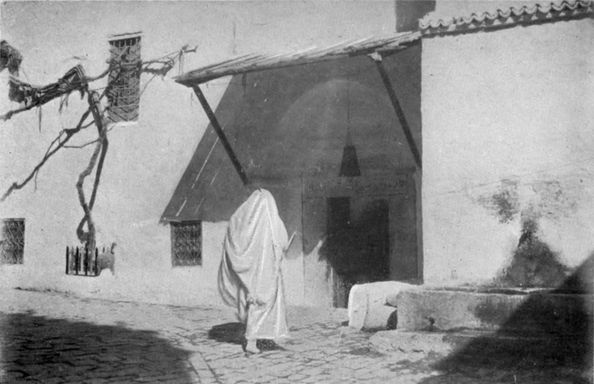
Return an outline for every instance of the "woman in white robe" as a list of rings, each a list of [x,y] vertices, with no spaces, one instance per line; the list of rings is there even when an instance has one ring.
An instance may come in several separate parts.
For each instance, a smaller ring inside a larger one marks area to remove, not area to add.
[[[246,350],[251,348],[252,341],[264,339],[274,340],[288,336],[284,290],[281,266],[288,243],[287,231],[279,215],[274,198],[268,190],[260,189],[255,191],[237,210],[230,219],[224,243],[224,252],[219,270],[218,281],[219,291],[225,303],[237,307],[239,320],[246,325],[245,337],[242,347]]]

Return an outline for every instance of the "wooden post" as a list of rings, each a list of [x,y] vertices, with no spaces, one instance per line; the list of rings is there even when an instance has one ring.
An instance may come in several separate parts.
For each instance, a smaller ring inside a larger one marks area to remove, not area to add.
[[[80,264],[80,251],[78,246],[76,247],[75,262],[75,274],[78,275]]]
[[[83,268],[85,276],[88,275],[88,263],[89,251],[88,247],[85,247],[85,250],[83,262]]]
[[[69,268],[69,248],[67,245],[66,250],[66,259],[65,274],[68,274]]]
[[[210,122],[213,127],[238,174],[243,184],[246,185],[249,183],[247,176],[244,170],[234,152],[228,140],[215,115],[198,85],[194,85],[193,89],[210,121]]]
[[[419,169],[422,169],[422,162],[421,155],[417,147],[405,116],[397,97],[387,72],[384,67],[381,54],[376,52],[370,55],[371,59],[375,62],[376,66],[388,93],[390,99],[407,141],[409,147],[412,153],[415,162]]]
[[[98,270],[98,248],[95,248],[95,262],[94,264],[95,276],[97,276],[99,275]]]

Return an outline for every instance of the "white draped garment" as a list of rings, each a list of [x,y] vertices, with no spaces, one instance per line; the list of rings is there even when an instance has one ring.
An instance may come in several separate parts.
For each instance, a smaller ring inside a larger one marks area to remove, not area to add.
[[[276,339],[288,336],[283,280],[281,268],[284,254],[288,245],[288,238],[285,226],[279,215],[275,200],[270,192],[259,188],[237,210],[230,219],[224,242],[224,250],[218,276],[219,291],[225,303],[237,307],[239,320],[246,324],[246,339]]]

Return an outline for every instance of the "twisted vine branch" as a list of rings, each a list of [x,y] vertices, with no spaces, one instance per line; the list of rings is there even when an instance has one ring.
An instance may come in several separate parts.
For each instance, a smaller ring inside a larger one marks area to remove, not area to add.
[[[91,90],[88,94],[89,109],[93,116],[98,132],[99,138],[92,155],[86,168],[80,174],[76,186],[78,193],[79,202],[84,211],[84,215],[79,224],[76,231],[79,241],[86,244],[87,248],[93,250],[96,245],[96,230],[92,215],[92,209],[93,209],[99,184],[104,162],[108,147],[107,131],[104,124],[102,115],[99,110],[99,100],[95,92]],[[87,204],[84,192],[83,186],[85,178],[89,176],[97,163],[98,162],[90,199]],[[87,231],[83,231],[86,223]]]
[[[98,138],[78,147],[82,148],[92,144],[96,145],[85,169],[79,174],[76,184],[79,203],[83,209],[84,215],[77,227],[76,233],[79,240],[89,249],[94,249],[96,245],[96,228],[92,215],[92,211],[95,204],[104,164],[109,145],[107,136],[108,131],[101,108],[101,100],[111,87],[110,83],[99,97],[96,91],[89,90],[88,83],[103,78],[114,70],[114,66],[118,66],[119,71],[114,78],[110,79],[113,85],[121,72],[121,64],[118,59],[126,52],[122,52],[116,60],[110,61],[109,66],[104,72],[94,77],[85,76],[82,67],[78,66],[70,71],[56,83],[39,89],[44,95],[23,107],[8,112],[0,116],[0,120],[7,120],[16,114],[23,112],[46,103],[58,97],[67,97],[72,91],[81,91],[81,95],[87,94],[88,109],[84,112],[75,128],[63,129],[48,147],[42,159],[22,182],[14,182],[0,198],[0,202],[4,201],[15,191],[21,189],[37,176],[40,170],[50,158],[62,148],[78,148],[74,146],[66,146],[70,139],[82,130],[94,124],[97,128]],[[196,48],[191,49],[186,45],[179,51],[175,52],[175,56],[168,54],[159,59],[145,62],[140,67],[141,72],[164,76],[172,69],[176,60],[180,60],[186,52],[195,52]],[[92,190],[88,202],[85,195],[84,186],[85,179],[91,175],[95,168],[95,172]],[[85,125],[86,120],[91,114],[94,121]],[[60,111],[67,102],[66,98],[60,104]],[[19,79],[13,78],[14,83],[21,83]],[[71,79],[76,73],[80,76]]]

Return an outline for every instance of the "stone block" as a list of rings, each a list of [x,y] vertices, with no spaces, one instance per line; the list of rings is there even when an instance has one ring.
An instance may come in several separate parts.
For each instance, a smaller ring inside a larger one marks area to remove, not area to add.
[[[396,310],[395,306],[387,304],[389,298],[397,296],[400,291],[411,289],[415,289],[415,285],[393,281],[386,281],[364,284],[358,284],[353,286],[350,291],[348,303],[348,308],[349,326],[358,330],[365,329],[387,329],[389,320],[393,320],[396,314]],[[391,300],[392,304],[396,300]]]

